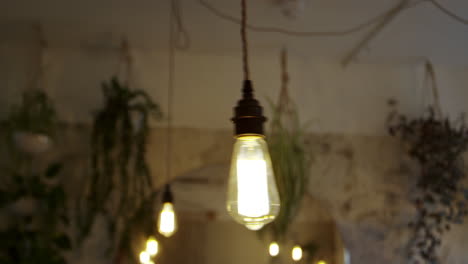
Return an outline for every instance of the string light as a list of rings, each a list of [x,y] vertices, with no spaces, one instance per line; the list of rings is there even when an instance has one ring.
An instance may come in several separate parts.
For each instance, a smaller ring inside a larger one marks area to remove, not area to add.
[[[151,255],[149,256],[153,256],[153,257],[157,255],[159,250],[159,244],[157,240],[153,237],[151,237],[147,240],[146,245],[146,252],[147,252]]]
[[[356,33],[380,21],[389,15],[393,10],[392,8],[374,17],[355,26],[351,27],[347,29],[332,31],[295,31],[277,27],[262,27],[250,24],[247,24],[247,28],[251,30],[256,32],[271,33],[275,33],[298,37],[342,36],[351,34]],[[217,17],[230,22],[238,24],[242,23],[241,19],[235,17],[227,14],[219,10],[204,0],[197,0],[200,4]],[[414,7],[424,2],[430,0],[421,0],[407,5],[403,9],[409,9]]]
[[[231,216],[239,223],[244,225],[251,230],[258,230],[275,219],[279,212],[280,208],[280,200],[273,172],[271,160],[266,141],[264,140],[263,123],[267,120],[263,115],[263,110],[258,101],[254,99],[253,91],[253,87],[250,77],[248,61],[248,48],[246,28],[247,22],[247,8],[246,0],[241,0],[242,21],[241,28],[244,80],[243,85],[243,96],[234,110],[235,115],[232,119],[235,125],[235,135],[236,139],[232,156],[230,174],[228,183],[227,202],[227,209]]]
[[[296,261],[296,262],[301,260],[303,255],[303,252],[301,247],[297,245],[292,249],[292,251],[291,255],[293,260]]]
[[[140,253],[139,257],[140,263],[145,264],[150,264],[151,260],[151,257],[149,253],[145,251],[144,251]]]
[[[167,175],[167,181],[169,182],[171,178],[172,167],[171,162],[172,155],[173,115],[174,80],[175,64],[175,51],[176,45],[175,41],[174,20],[179,23],[176,16],[178,12],[174,10],[178,10],[178,0],[171,0],[171,5],[169,27],[169,66],[168,89],[167,133],[167,144],[166,153]],[[166,237],[172,236],[177,231],[177,218],[174,209],[174,198],[169,184],[166,184],[162,199],[163,205],[159,214],[158,223],[158,232]]]
[[[270,256],[274,257],[278,256],[280,250],[279,246],[277,242],[272,242],[269,246],[269,252]]]

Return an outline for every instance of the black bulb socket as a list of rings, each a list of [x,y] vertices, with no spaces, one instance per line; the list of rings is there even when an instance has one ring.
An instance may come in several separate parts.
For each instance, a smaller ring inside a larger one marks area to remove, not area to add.
[[[243,95],[242,99],[238,101],[238,105],[234,109],[234,116],[231,120],[235,123],[235,134],[238,138],[240,136],[251,135],[264,135],[263,124],[267,120],[263,115],[263,109],[260,105],[258,101],[254,98],[252,82],[249,80],[245,80],[243,83]]]
[[[164,189],[163,195],[162,198],[162,203],[173,203],[174,200],[171,189],[169,184],[167,184]]]

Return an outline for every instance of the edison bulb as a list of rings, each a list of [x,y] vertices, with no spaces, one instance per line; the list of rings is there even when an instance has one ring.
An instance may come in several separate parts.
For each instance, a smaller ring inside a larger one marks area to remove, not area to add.
[[[151,237],[147,240],[146,245],[146,252],[147,252],[152,256],[158,255],[157,254],[159,249],[159,245],[157,240],[153,237]]]
[[[158,232],[166,237],[170,237],[171,236],[176,232],[177,228],[177,221],[175,213],[173,204],[169,202],[165,202],[163,206],[159,215],[158,226]]]
[[[149,264],[151,262],[151,258],[149,253],[145,251],[144,251],[140,253],[139,257],[140,263],[145,264]]]
[[[273,221],[278,214],[280,209],[280,202],[267,145],[262,136],[242,136],[238,137],[234,147],[229,179],[228,186],[227,209],[231,216],[239,223],[244,225],[251,230],[260,230],[264,225]]]
[[[278,256],[279,252],[279,247],[278,243],[274,242],[272,242],[269,247],[269,252],[270,256],[274,257]]]
[[[302,259],[303,251],[302,253],[302,248],[299,246],[295,246],[292,250],[292,259],[295,261],[299,261]]]

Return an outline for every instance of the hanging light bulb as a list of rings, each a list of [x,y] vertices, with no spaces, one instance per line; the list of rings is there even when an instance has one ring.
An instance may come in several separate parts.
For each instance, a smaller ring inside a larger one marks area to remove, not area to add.
[[[278,256],[280,248],[279,247],[278,243],[276,242],[272,242],[269,246],[269,252],[270,256],[274,257]]]
[[[145,264],[149,264],[151,262],[151,258],[149,253],[145,251],[144,251],[140,253],[139,257],[140,263]]]
[[[298,260],[299,262],[302,258],[303,252],[301,247],[296,245],[292,250],[292,259],[297,262]]]
[[[165,190],[163,194],[163,200],[162,198],[163,205],[159,215],[158,224],[158,229],[159,233],[166,237],[170,237],[176,232],[177,228],[177,221],[175,211],[174,213],[173,198],[172,193],[169,185],[166,185]]]
[[[263,124],[266,120],[263,114],[263,110],[258,101],[254,99],[253,92],[252,83],[249,79],[246,34],[246,0],[241,0],[242,6],[242,31],[244,62],[244,70],[243,97],[238,103],[234,110],[235,116],[231,119],[235,124],[235,128],[236,142],[234,147],[228,184],[227,203],[227,209],[231,216],[239,223],[244,225],[251,230],[259,230],[266,224],[272,222],[279,213],[280,205],[280,200],[274,177],[271,161],[267,145],[264,139]]]
[[[153,237],[151,237],[147,240],[146,245],[146,252],[150,254],[150,256],[156,256],[159,250],[159,246],[158,241]]]

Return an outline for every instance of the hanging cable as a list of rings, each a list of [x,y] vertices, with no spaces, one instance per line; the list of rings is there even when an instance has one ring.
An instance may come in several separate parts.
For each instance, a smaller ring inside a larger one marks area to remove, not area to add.
[[[33,28],[36,33],[38,41],[38,50],[37,57],[34,62],[37,66],[37,68],[32,74],[29,81],[29,87],[35,89],[45,89],[46,81],[44,76],[45,72],[46,63],[45,56],[48,45],[44,35],[44,31],[42,25],[39,23],[33,25]]]
[[[118,70],[117,74],[118,76],[122,75],[122,67],[124,68],[123,71],[123,80],[124,84],[128,86],[130,88],[132,84],[132,65],[133,61],[130,50],[130,45],[127,38],[125,36],[122,40],[120,49],[120,53],[118,65]]]
[[[445,7],[435,0],[428,0],[431,4],[448,16],[457,21],[464,24],[468,24],[468,19],[463,18],[460,16],[451,11],[447,8]]]
[[[241,17],[242,15],[241,24],[241,32],[242,46],[243,62],[244,80],[250,80],[250,75],[248,61],[248,50],[247,29],[247,15],[246,0],[241,0]]]
[[[442,111],[440,101],[439,93],[435,71],[432,63],[428,60],[425,63],[425,83],[430,82],[433,103],[433,107],[436,115],[440,118],[442,118]]]
[[[347,35],[358,32],[379,21],[387,17],[390,12],[394,9],[392,8],[369,20],[347,29],[335,31],[296,31],[288,30],[283,28],[275,27],[262,27],[250,24],[246,24],[246,28],[256,32],[271,33],[275,33],[293,36],[298,37],[307,37],[330,36],[342,36]],[[213,14],[218,17],[224,20],[232,22],[232,23],[241,24],[242,20],[235,17],[222,12],[204,0],[198,0],[199,3]],[[412,8],[428,0],[421,0],[413,3],[404,7],[404,9]]]
[[[173,97],[174,83],[175,61],[175,39],[176,41],[175,34],[174,21],[176,20],[175,11],[177,6],[178,5],[174,3],[178,0],[171,0],[171,9],[169,21],[169,53],[168,60],[169,64],[168,81],[168,96],[167,119],[167,147],[166,151],[167,173],[167,182],[170,182],[171,178],[172,170],[171,164],[172,148],[173,116]]]
[[[173,17],[173,19],[175,23],[175,31],[176,33],[174,37],[174,44],[177,49],[181,50],[185,50],[189,48],[190,46],[190,36],[184,24],[183,19],[182,9],[179,0],[172,0],[171,3],[171,13]]]

